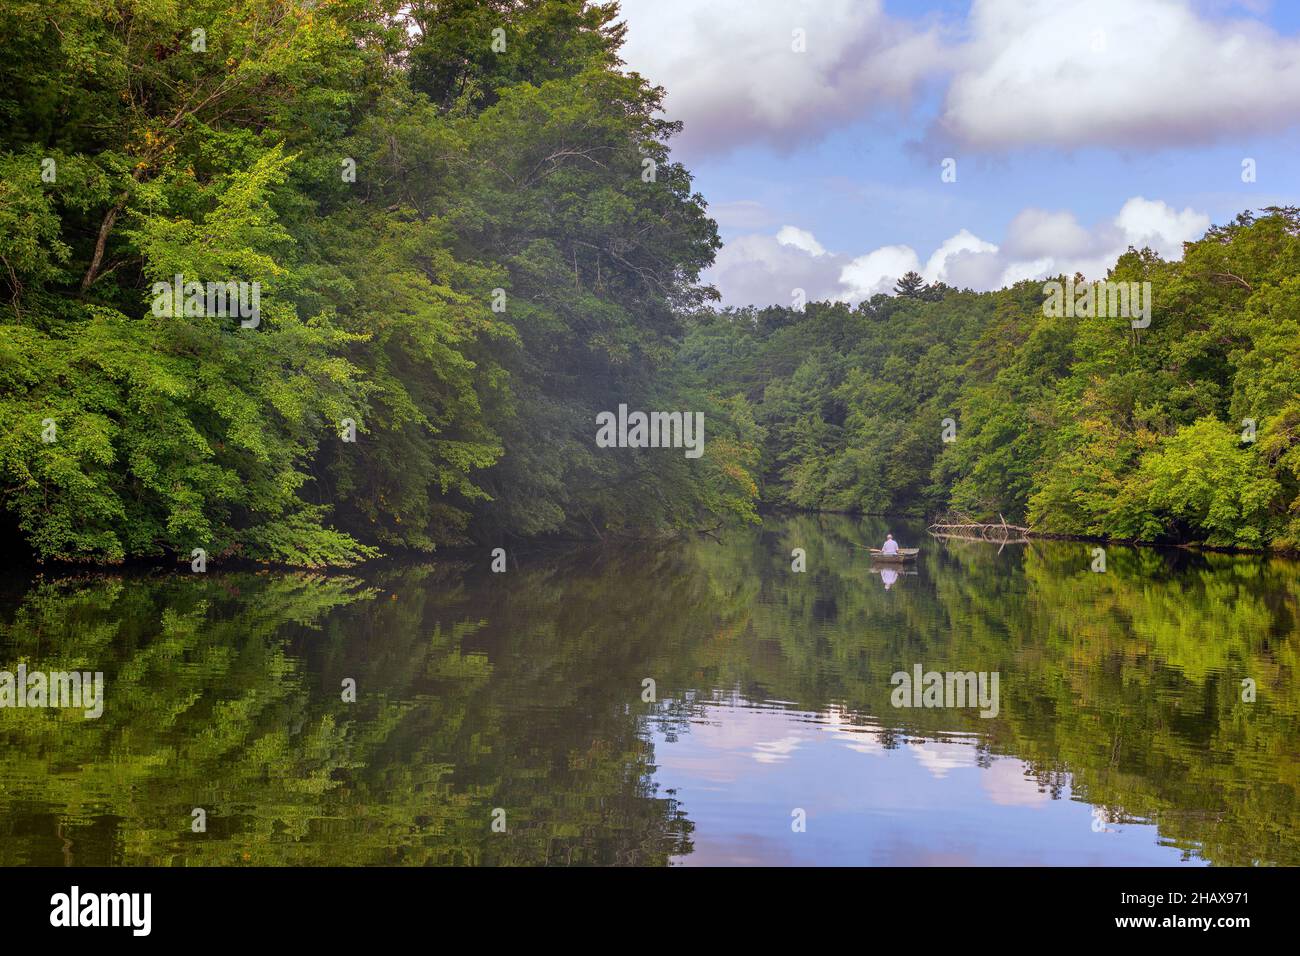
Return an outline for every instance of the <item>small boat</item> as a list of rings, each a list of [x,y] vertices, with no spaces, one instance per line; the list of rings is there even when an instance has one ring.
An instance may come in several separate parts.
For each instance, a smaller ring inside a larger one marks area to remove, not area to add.
[[[894,563],[900,563],[914,561],[919,553],[920,548],[913,548],[909,549],[901,548],[894,554],[887,554],[879,549],[870,548],[871,561]]]

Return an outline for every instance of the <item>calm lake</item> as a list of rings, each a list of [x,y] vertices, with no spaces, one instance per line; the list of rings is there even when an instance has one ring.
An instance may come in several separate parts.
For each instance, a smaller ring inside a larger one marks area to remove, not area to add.
[[[0,863],[6,865],[565,864],[1082,865],[1300,864],[1300,696],[1296,681],[1300,563],[1283,559],[1107,547],[1105,573],[1091,572],[1093,544],[1045,541],[1027,545],[937,542],[916,522],[804,516],[769,518],[763,527],[652,546],[511,551],[508,572],[491,573],[489,554],[366,568],[352,574],[136,572],[115,576],[8,575],[0,584],[0,670],[103,671],[104,714],[89,720],[78,710],[0,708]],[[891,674],[921,669],[998,674],[997,716],[969,707],[894,707]],[[854,544],[879,544],[887,530],[923,552],[915,565],[883,575]],[[806,573],[791,572],[793,548],[806,550]]]

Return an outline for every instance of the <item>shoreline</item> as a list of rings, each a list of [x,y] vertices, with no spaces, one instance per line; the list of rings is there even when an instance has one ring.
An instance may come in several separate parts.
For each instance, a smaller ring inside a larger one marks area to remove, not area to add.
[[[688,528],[669,534],[608,538],[545,537],[522,538],[514,543],[457,544],[429,552],[398,549],[355,564],[314,566],[260,561],[237,557],[208,560],[214,564],[211,573],[219,570],[252,573],[292,573],[331,576],[357,575],[391,566],[447,561],[476,562],[496,548],[505,547],[508,554],[564,551],[575,548],[643,546],[649,543],[665,544],[694,535],[716,536],[740,525],[717,528]],[[996,545],[1027,544],[1035,540],[1068,541],[1160,550],[1300,559],[1300,550],[1216,546],[1194,542],[1173,542],[1091,536],[1032,531],[1023,538],[1004,541],[992,538],[937,535],[927,529],[936,523],[934,518],[925,515],[774,507],[759,511],[760,518],[830,515],[853,519],[875,518],[927,523],[926,535],[935,540],[954,540]],[[29,558],[0,561],[0,576],[75,578],[80,575],[104,576],[118,574],[133,576],[182,570],[189,562],[155,558],[130,558],[117,562],[42,562]]]

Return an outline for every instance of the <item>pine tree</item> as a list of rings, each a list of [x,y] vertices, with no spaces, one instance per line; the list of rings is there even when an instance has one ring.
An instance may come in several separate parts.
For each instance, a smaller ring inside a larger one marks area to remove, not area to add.
[[[926,298],[925,294],[928,288],[921,275],[914,271],[909,271],[896,281],[895,294],[901,297],[918,298]]]

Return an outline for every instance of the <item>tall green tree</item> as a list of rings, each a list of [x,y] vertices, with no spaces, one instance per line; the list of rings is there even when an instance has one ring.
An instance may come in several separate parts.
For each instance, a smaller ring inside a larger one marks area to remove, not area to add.
[[[2,7],[0,114],[9,122],[0,147],[0,408],[15,425],[0,438],[3,519],[44,559],[229,556],[312,565],[348,564],[390,548],[418,549],[513,534],[646,534],[753,514],[754,421],[730,390],[689,392],[670,366],[686,313],[709,299],[698,280],[719,242],[686,170],[668,155],[674,124],[658,117],[663,92],[620,70],[617,7],[570,0],[400,4],[392,0],[212,2],[167,6],[59,0]],[[697,462],[595,448],[595,414],[619,406],[685,408],[710,413],[705,457]],[[243,283],[260,291],[259,321],[156,309],[155,283]]]

